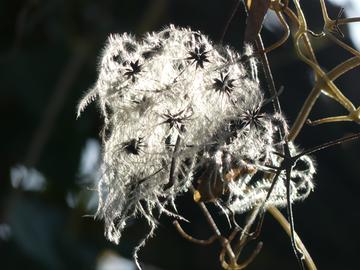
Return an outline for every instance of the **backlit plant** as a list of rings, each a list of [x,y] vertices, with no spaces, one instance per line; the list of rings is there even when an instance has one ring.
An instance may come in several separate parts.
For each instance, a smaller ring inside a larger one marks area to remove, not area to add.
[[[285,224],[275,207],[287,206],[289,218],[292,243],[300,265],[303,269],[303,254],[308,268],[315,269],[310,257],[295,234],[292,216],[291,203],[306,198],[313,189],[314,163],[308,154],[333,145],[358,138],[358,135],[335,141],[301,152],[292,142],[306,121],[313,105],[322,92],[339,102],[349,111],[349,115],[326,118],[310,122],[316,124],[340,121],[359,121],[359,111],[334,84],[333,80],[360,64],[359,53],[338,39],[333,33],[340,24],[358,20],[336,18],[335,22],[329,19],[324,2],[320,0],[325,24],[323,33],[317,34],[308,29],[305,18],[298,0],[294,0],[295,12],[288,5],[288,1],[267,1],[263,14],[269,9],[274,10],[285,30],[285,35],[280,41],[266,49],[261,46],[261,39],[256,29],[252,29],[254,39],[247,41],[256,47],[246,44],[242,55],[227,46],[215,44],[200,32],[187,28],[179,28],[171,25],[158,32],[149,33],[138,39],[126,33],[121,35],[115,34],[109,36],[100,62],[98,79],[79,104],[78,116],[91,101],[97,100],[104,120],[102,135],[103,147],[102,176],[98,184],[99,204],[96,216],[105,221],[105,234],[109,240],[118,243],[123,230],[131,217],[144,216],[151,228],[147,237],[135,248],[135,259],[138,250],[153,233],[157,225],[157,213],[164,214],[179,219],[184,219],[176,210],[176,197],[186,192],[192,192],[194,200],[200,206],[215,234],[208,241],[196,239],[186,234],[177,221],[175,224],[182,235],[189,240],[202,244],[218,239],[223,247],[220,257],[223,269],[241,269],[247,266],[261,249],[261,243],[245,263],[239,263],[239,256],[244,246],[258,234],[248,232],[256,219],[260,229],[264,211],[268,209],[281,223]],[[290,131],[278,105],[276,112],[269,112],[265,107],[279,95],[273,86],[269,99],[259,87],[258,67],[261,63],[266,73],[271,74],[266,61],[266,53],[278,47],[287,40],[290,32],[287,20],[293,24],[294,45],[300,58],[312,68],[316,79],[314,87]],[[355,55],[326,74],[317,63],[310,38],[319,38],[327,37]],[[232,215],[252,212],[243,230],[232,221],[233,230],[229,237],[224,237],[218,229],[204,203],[214,203],[230,220]],[[246,2],[251,17],[258,6],[250,1]],[[263,17],[254,18],[261,24]]]

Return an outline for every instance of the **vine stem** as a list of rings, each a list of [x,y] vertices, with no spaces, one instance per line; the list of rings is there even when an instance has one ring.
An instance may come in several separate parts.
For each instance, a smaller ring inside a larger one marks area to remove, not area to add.
[[[207,221],[217,238],[218,238],[225,249],[229,257],[230,257],[231,265],[236,265],[236,257],[232,249],[230,244],[222,235],[217,225],[211,215],[205,204],[202,202],[197,202],[197,203],[204,215]],[[195,190],[193,186],[189,187],[194,194]]]
[[[289,236],[291,236],[291,231],[289,223],[279,210],[275,207],[269,207],[267,210],[276,220],[281,226],[288,235]],[[313,260],[310,255],[305,246],[296,232],[294,231],[295,240],[298,247],[302,250],[305,260],[306,266],[307,264],[308,269],[312,270],[316,270],[317,268]]]
[[[293,141],[299,133],[306,121],[311,110],[315,103],[323,88],[324,84],[327,84],[323,80],[319,80],[313,88],[302,107],[298,115],[298,116],[293,125],[288,136],[288,141]],[[327,73],[328,80],[333,81],[348,71],[360,65],[360,59],[355,56],[340,64]]]
[[[262,39],[260,34],[258,34],[255,43],[258,51],[260,52],[261,60],[268,86],[271,94],[276,94],[276,89],[271,70],[268,60],[267,55],[265,51]],[[290,224],[286,219],[276,207],[268,207],[268,211],[279,223],[291,238]],[[308,266],[310,270],[315,270],[317,269],[309,253],[300,239],[295,230],[292,231],[295,237],[295,240],[302,252],[305,258],[306,265]],[[281,112],[280,104],[278,98],[273,103],[275,111]],[[281,133],[285,133],[282,130]],[[310,53],[311,57],[313,55]]]
[[[260,210],[261,212],[261,207],[256,207],[248,217],[246,223],[246,224],[241,233],[239,242],[238,243],[235,247],[236,260],[238,260],[239,257],[247,241],[248,241],[249,235],[250,230],[256,219],[259,213]]]

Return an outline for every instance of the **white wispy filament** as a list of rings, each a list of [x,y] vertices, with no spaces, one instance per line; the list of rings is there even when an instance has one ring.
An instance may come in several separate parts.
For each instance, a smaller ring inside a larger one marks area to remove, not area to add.
[[[118,243],[123,229],[131,217],[144,216],[154,232],[156,225],[155,212],[179,217],[174,206],[175,197],[187,191],[190,185],[201,185],[218,175],[227,195],[226,200],[220,196],[199,198],[205,201],[212,201],[238,213],[248,211],[264,200],[271,184],[271,178],[264,168],[267,164],[278,166],[282,159],[273,153],[280,150],[279,146],[282,142],[276,139],[279,125],[286,130],[286,122],[281,114],[260,113],[264,100],[257,78],[256,60],[249,45],[244,49],[245,53],[241,55],[228,47],[215,45],[201,32],[170,26],[161,31],[149,33],[139,39],[125,33],[110,35],[102,54],[97,81],[81,101],[78,110],[78,116],[91,101],[97,100],[104,120],[102,176],[98,185],[99,204],[96,216],[105,221],[105,233],[109,240]],[[312,179],[315,169],[311,159],[305,156],[300,159],[304,168],[293,168],[292,177],[298,181],[292,181],[291,197],[293,201],[304,199],[313,188]],[[282,173],[266,205],[286,205],[286,192]],[[230,181],[224,178],[234,168],[242,168],[243,164],[254,168],[252,172],[239,174]],[[295,146],[291,145],[292,152],[297,153]]]

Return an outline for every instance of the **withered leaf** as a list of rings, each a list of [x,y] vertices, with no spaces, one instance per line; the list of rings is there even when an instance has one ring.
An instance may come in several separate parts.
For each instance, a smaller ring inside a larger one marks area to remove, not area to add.
[[[246,7],[248,11],[247,23],[245,31],[245,35],[244,42],[249,43],[254,43],[257,36],[260,32],[264,18],[269,8],[270,2],[271,0],[250,0],[246,1]]]

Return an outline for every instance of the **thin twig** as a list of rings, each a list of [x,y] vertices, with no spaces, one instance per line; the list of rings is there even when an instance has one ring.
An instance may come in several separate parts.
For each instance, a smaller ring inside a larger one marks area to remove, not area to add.
[[[251,236],[250,238],[250,231],[252,226],[256,220],[256,219],[258,216],[260,209],[261,211],[260,207],[258,207],[254,209],[248,217],[246,223],[246,224],[241,233],[241,235],[239,239],[239,241],[236,246],[235,244],[234,250],[236,257],[236,259],[237,261],[244,247],[252,238]]]
[[[174,185],[177,165],[177,158],[180,146],[181,141],[181,137],[180,134],[178,134],[173,152],[173,154],[171,162],[169,175],[169,179],[168,183],[164,186],[165,191],[166,190],[170,188]],[[182,130],[184,126],[182,125],[179,130],[181,131]]]
[[[268,207],[268,212],[273,216],[286,232],[290,237],[291,233],[290,226],[288,222],[278,209],[275,207]],[[316,270],[317,268],[309,253],[296,232],[294,232],[294,234],[295,240],[298,246],[302,251],[304,256],[305,262],[309,270]]]
[[[197,202],[197,203],[204,215],[208,223],[216,236],[220,241],[223,246],[224,247],[225,247],[227,253],[230,258],[231,262],[231,264],[236,264],[235,256],[233,251],[231,247],[229,242],[223,237],[217,225],[211,215],[206,206],[203,202]],[[192,186],[190,186],[190,190],[194,193],[195,192],[195,188]]]
[[[227,21],[221,36],[220,40],[220,44],[222,44],[224,40],[226,34],[230,25],[230,24],[239,8],[240,4],[241,1],[236,1],[235,7],[234,7],[230,16]]]
[[[324,85],[326,84],[323,80],[319,80],[315,85],[304,103],[289,133],[288,138],[289,141],[293,141],[297,136],[305,123],[309,115],[311,110],[315,103],[318,97],[321,93],[321,90],[324,89]],[[360,59],[355,56],[345,61],[334,68],[326,74],[327,79],[333,81],[345,73],[354,68],[360,65]]]
[[[193,242],[197,244],[203,245],[207,245],[211,244],[216,240],[218,239],[218,236],[216,235],[211,236],[209,239],[205,240],[203,240],[197,239],[186,233],[181,226],[177,220],[176,219],[173,223],[175,227],[181,236],[187,240],[191,242]]]
[[[265,74],[266,79],[268,83],[270,92],[272,95],[276,94],[276,89],[275,85],[266,53],[264,53],[264,48],[262,40],[260,35],[259,34],[256,40],[257,49],[262,52],[261,54],[261,58],[262,64]],[[274,102],[274,108],[276,112],[281,112],[281,109],[280,104],[278,99],[277,98]],[[293,226],[291,226],[292,228],[291,234],[290,234],[292,241],[295,241],[293,236],[297,234],[294,230]],[[302,262],[301,259],[299,259],[296,246],[294,246],[294,250],[297,257],[301,264],[302,266]],[[285,131],[281,129],[280,134],[282,138],[285,134]],[[311,58],[314,57],[312,50],[309,50],[311,57]],[[287,190],[288,196],[289,198],[289,190]],[[289,200],[287,204],[291,203]],[[291,221],[292,220],[292,216],[290,216]],[[302,250],[302,246],[300,246],[301,251]],[[304,250],[302,253],[305,254]],[[277,219],[275,216],[274,217]]]

